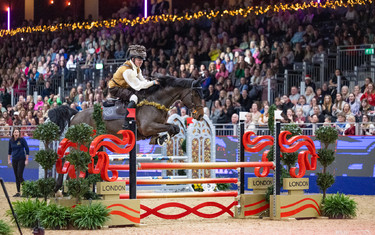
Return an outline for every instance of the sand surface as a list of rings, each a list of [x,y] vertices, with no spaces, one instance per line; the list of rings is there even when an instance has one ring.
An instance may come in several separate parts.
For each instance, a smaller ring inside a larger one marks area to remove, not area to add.
[[[304,220],[279,221],[256,219],[235,219],[226,214],[213,219],[205,219],[192,215],[176,220],[164,220],[152,215],[142,220],[141,225],[137,227],[107,228],[100,230],[92,231],[62,230],[56,231],[48,230],[44,231],[46,235],[64,235],[85,234],[89,235],[142,234],[200,234],[204,235],[209,234],[260,234],[285,235],[294,234],[301,235],[305,234],[364,235],[375,235],[375,196],[352,196],[358,204],[357,218],[349,220],[316,219]],[[155,199],[143,201],[145,205],[153,208],[160,204],[173,201],[186,204],[192,207],[206,201],[214,201],[227,206],[233,201],[233,198],[203,198],[191,199]],[[5,211],[10,209],[4,194],[1,188],[0,193],[0,218],[9,222],[9,218],[5,217]],[[179,209],[165,209],[158,212],[168,214],[178,214],[184,211]],[[15,194],[15,183],[5,183],[10,196]],[[198,211],[205,213],[213,213],[218,212],[219,208],[209,207]],[[31,229],[26,228],[22,228],[23,234],[32,234]],[[21,199],[11,197],[12,201]],[[18,234],[16,227],[14,227],[15,234]]]

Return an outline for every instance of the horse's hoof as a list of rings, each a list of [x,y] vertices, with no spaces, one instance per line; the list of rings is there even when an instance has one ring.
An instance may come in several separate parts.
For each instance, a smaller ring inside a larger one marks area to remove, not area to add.
[[[158,145],[163,146],[170,140],[170,136],[168,132],[167,134],[164,135],[159,137],[157,140]]]

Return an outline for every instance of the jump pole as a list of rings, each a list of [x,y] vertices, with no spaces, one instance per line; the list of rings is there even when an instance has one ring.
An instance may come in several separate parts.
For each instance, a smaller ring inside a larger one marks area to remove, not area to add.
[[[237,183],[239,179],[235,178],[210,178],[208,179],[142,179],[137,179],[137,185],[166,184],[170,184],[168,185],[175,184],[193,184],[212,183]],[[130,180],[128,179],[124,179],[126,180],[118,180],[116,181],[122,182],[126,181],[126,184],[129,184]]]
[[[210,162],[208,163],[138,163],[138,170],[151,170],[174,169],[233,169],[251,167],[267,167],[274,168],[274,162]],[[107,170],[130,170],[130,167],[132,164],[128,165],[109,165]]]
[[[136,144],[133,149],[130,151],[129,156],[129,163],[128,167],[129,173],[129,198],[132,199],[137,199],[136,191],[137,181],[137,168],[136,163],[137,165],[136,150]],[[130,121],[130,130],[133,131],[136,139],[137,137],[136,122],[137,121],[134,120]]]
[[[147,193],[139,194],[137,195],[137,199],[143,199],[162,198],[187,198],[208,197],[237,197],[239,192],[235,191],[229,191],[227,192],[199,192],[169,193]],[[121,199],[129,199],[129,195],[127,194],[120,194],[119,197]]]

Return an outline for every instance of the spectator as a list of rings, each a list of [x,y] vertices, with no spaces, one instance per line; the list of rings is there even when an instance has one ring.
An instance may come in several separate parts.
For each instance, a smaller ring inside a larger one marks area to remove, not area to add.
[[[350,135],[355,135],[356,124],[355,123],[355,117],[351,115],[347,118],[348,122],[348,124],[346,126],[346,131],[345,129],[344,134],[345,136]]]
[[[375,135],[375,127],[371,122],[370,124],[369,119],[367,115],[363,115],[362,118],[361,131],[362,129],[362,135]]]
[[[348,101],[350,106],[350,110],[351,110],[354,116],[359,117],[359,113],[360,103],[356,101],[356,97],[355,97],[354,93],[350,93],[348,97]]]
[[[242,93],[243,90],[249,90],[247,82],[245,78],[246,77],[241,77],[240,79],[240,83],[239,88],[238,86],[240,92]]]
[[[353,94],[354,94],[356,102],[360,104],[361,102],[360,98],[361,98],[363,94],[362,94],[358,85],[356,86],[354,86]]]
[[[263,108],[263,112],[260,117],[258,121],[258,124],[261,125],[267,125],[268,127],[269,112],[268,114],[269,109],[269,105],[264,105]]]
[[[37,102],[34,107],[35,112],[37,109],[38,111],[40,106],[42,108],[44,104],[42,96],[39,95],[37,98]]]
[[[252,114],[248,112],[247,114],[246,112],[245,128],[245,132],[252,131],[254,132],[256,129],[255,123],[254,123],[252,118]]]
[[[253,122],[256,124],[258,124],[258,122],[262,114],[259,111],[259,104],[258,102],[254,102],[251,107],[252,107],[250,111],[251,111],[252,117]]]
[[[364,93],[368,85],[368,84],[372,83],[372,78],[370,77],[366,77],[365,79],[365,83],[361,88],[361,93]]]
[[[326,95],[324,98],[324,102],[322,106],[323,114],[324,115],[332,116],[333,107],[332,98],[330,95]]]
[[[336,93],[336,99],[334,104],[332,108],[332,114],[333,116],[337,116],[337,114],[342,112],[343,108],[346,103],[342,98],[342,96],[339,92],[337,95]]]
[[[310,105],[312,99],[316,97],[316,94],[314,92],[312,87],[308,86],[307,88],[306,86],[305,96],[306,100],[306,104],[309,104]]]
[[[310,110],[310,106],[306,103],[306,99],[305,96],[301,95],[303,96],[299,96],[298,102],[294,107],[293,109],[296,110],[300,108],[303,110],[303,114],[306,118],[309,114]]]
[[[311,87],[313,90],[314,93],[316,89],[316,86],[314,82],[312,80],[310,76],[311,75],[306,75],[305,78],[305,83],[306,89],[309,87]]]
[[[248,95],[248,92],[245,88],[242,92],[238,102],[240,103],[241,107],[241,111],[244,111],[249,112],[250,110],[251,105],[252,107],[252,101]]]
[[[225,104],[222,110],[222,112],[218,120],[218,123],[229,123],[234,112],[235,112],[232,102],[228,97],[225,101]]]
[[[337,120],[335,124],[336,125],[336,129],[338,130],[339,135],[343,135],[346,128],[345,129],[346,125],[346,115],[342,113],[338,113],[337,116]]]
[[[303,110],[302,108],[298,108],[297,110],[296,108],[296,115],[295,122],[302,128],[306,126],[304,125],[303,125],[306,121],[306,119],[304,115],[303,114]]]
[[[45,82],[45,87],[42,91],[41,95],[43,99],[46,97],[48,97],[55,92],[53,90],[50,86],[50,82],[48,81]]]
[[[212,106],[210,118],[211,119],[213,123],[217,123],[218,120],[222,112],[222,108],[221,103],[219,100],[215,100],[214,103],[213,108]]]
[[[364,92],[361,98],[361,102],[363,99],[367,99],[368,103],[372,106],[375,106],[375,92],[373,83],[369,83],[364,91]]]
[[[360,115],[367,115],[373,110],[372,107],[374,106],[370,106],[370,105],[367,100],[368,99],[362,99],[361,104],[360,111]]]
[[[294,86],[292,87],[291,88],[291,93],[289,97],[291,103],[295,105],[296,105],[300,97],[300,94],[298,92],[298,88]]]
[[[338,84],[337,84],[339,79],[341,80],[341,84],[345,85],[349,85],[346,83],[348,82],[347,80],[342,74],[340,69],[336,69],[335,72],[335,73],[332,77],[329,82],[330,93],[331,93],[332,98],[334,98],[337,92],[337,88]]]
[[[296,117],[294,111],[292,109],[288,109],[285,116],[284,114],[283,116],[283,120],[282,118],[281,122],[286,123],[295,123]]]

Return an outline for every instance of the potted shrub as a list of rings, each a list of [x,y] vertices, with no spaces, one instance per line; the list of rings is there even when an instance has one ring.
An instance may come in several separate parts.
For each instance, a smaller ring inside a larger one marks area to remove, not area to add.
[[[40,179],[36,182],[39,189],[46,201],[48,196],[53,194],[53,189],[56,183],[54,178],[47,178],[56,162],[58,156],[56,152],[50,148],[50,144],[54,141],[58,141],[60,137],[59,128],[55,123],[51,122],[46,122],[38,126],[33,133],[33,137],[43,142],[45,149],[38,151],[35,157],[35,161],[39,163],[44,170],[44,179]]]
[[[328,188],[332,186],[335,181],[334,176],[327,171],[327,167],[334,162],[335,158],[335,151],[328,149],[330,144],[335,144],[338,138],[338,134],[337,130],[333,127],[329,126],[322,126],[316,130],[315,135],[317,140],[321,141],[321,149],[318,150],[317,153],[319,157],[318,160],[323,167],[322,173],[318,173],[317,184],[323,192],[323,200],[326,196],[326,192]]]
[[[71,150],[70,153],[66,156],[66,160],[70,162],[70,164],[74,165],[75,169],[76,179],[70,179],[67,181],[68,193],[72,196],[76,198],[76,203],[78,204],[82,197],[89,189],[89,182],[85,179],[79,177],[80,172],[86,172],[88,168],[88,165],[91,161],[91,157],[88,152],[81,151],[79,147]],[[93,136],[93,128],[84,123],[76,125],[69,127],[69,128],[66,134],[66,138],[75,143],[79,146],[86,146],[88,150],[91,141],[92,143]]]
[[[334,219],[343,219],[354,218],[356,215],[357,207],[357,203],[352,199],[348,196],[346,196],[343,194],[336,193],[338,194],[329,195],[324,199],[322,209],[323,214],[328,217]]]

